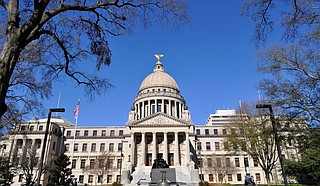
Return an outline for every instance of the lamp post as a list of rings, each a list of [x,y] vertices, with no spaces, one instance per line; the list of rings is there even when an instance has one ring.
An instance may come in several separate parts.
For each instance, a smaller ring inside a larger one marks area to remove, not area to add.
[[[200,181],[203,182],[202,167],[202,162],[201,153],[201,149],[198,149],[198,147],[200,142],[197,138],[195,141],[194,139],[195,145],[195,153],[197,158],[195,159],[199,160],[197,162],[199,168],[200,174]],[[196,151],[198,150],[198,155]]]
[[[120,162],[120,169],[119,174],[120,178],[119,181],[120,183],[118,184],[121,184],[122,177],[121,179],[122,175],[122,169],[123,155],[123,143],[125,142],[129,142],[127,141],[122,140],[121,143],[121,155],[120,159],[121,157]],[[130,160],[130,157],[129,158]]]
[[[39,163],[38,174],[37,181],[37,185],[40,186],[40,180],[42,172],[43,167],[43,163],[45,152],[46,145],[49,131],[50,121],[52,112],[65,112],[65,109],[63,108],[50,108],[48,114],[48,116],[46,126],[44,138],[42,147],[40,159]]]
[[[278,136],[278,130],[276,125],[273,111],[272,106],[271,104],[257,104],[256,107],[258,109],[264,108],[268,108],[270,113],[270,119],[272,124],[274,135],[274,137],[276,145],[279,158],[282,172],[282,174],[284,181],[285,186],[288,186],[288,184],[285,170],[283,158],[281,152]]]

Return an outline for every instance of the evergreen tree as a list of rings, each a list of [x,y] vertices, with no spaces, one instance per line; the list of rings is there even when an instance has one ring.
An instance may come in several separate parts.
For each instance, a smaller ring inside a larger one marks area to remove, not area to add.
[[[70,179],[68,179],[72,173],[72,169],[67,167],[71,164],[68,157],[64,154],[63,154],[57,158],[54,162],[54,166],[52,170],[51,171],[52,174],[50,176],[48,186],[60,185],[63,186],[69,186],[70,183]]]
[[[6,157],[1,157],[0,155],[0,185],[10,185],[12,183],[10,177],[11,179],[11,174],[12,174],[10,170],[11,166],[8,158]]]
[[[300,146],[301,153],[301,157],[297,160],[299,161],[292,160],[288,160],[285,162],[286,168],[288,175],[293,176],[295,177],[298,182],[308,184],[315,184],[313,185],[320,183],[320,150],[319,152],[320,146],[320,133],[319,129],[310,129],[310,131],[307,131],[307,135],[303,135],[301,141],[303,142],[301,148]]]

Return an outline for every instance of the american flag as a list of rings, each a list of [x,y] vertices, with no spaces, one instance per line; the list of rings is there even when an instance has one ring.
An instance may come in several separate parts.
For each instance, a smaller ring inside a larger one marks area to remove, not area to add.
[[[74,118],[77,119],[78,119],[79,107],[80,103],[79,101],[74,110]]]

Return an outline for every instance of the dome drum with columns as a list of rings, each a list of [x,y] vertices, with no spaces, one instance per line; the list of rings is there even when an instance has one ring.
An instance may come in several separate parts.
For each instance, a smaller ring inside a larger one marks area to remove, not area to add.
[[[148,117],[154,114],[159,112],[182,120],[186,120],[190,121],[190,114],[186,105],[186,103],[183,97],[180,93],[178,86],[175,80],[168,74],[164,72],[163,65],[160,61],[160,57],[159,56],[158,61],[155,65],[154,72],[147,76],[143,81],[140,87],[138,95],[135,97],[133,105],[131,111],[129,115],[129,119],[128,124],[134,121],[140,120]]]

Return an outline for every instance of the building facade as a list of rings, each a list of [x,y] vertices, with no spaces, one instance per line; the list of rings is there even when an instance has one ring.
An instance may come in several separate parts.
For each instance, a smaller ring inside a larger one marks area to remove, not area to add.
[[[45,152],[44,164],[49,167],[55,158],[64,151],[70,158],[73,176],[80,185],[85,183],[90,185],[109,184],[116,182],[120,182],[126,185],[148,184],[151,180],[150,175],[151,169],[155,159],[164,159],[170,167],[175,170],[177,184],[197,185],[201,181],[207,181],[213,183],[219,182],[237,184],[243,184],[245,175],[251,174],[257,183],[265,184],[266,180],[263,172],[255,160],[244,153],[231,156],[225,148],[225,138],[227,134],[227,127],[240,115],[234,110],[219,110],[214,114],[210,115],[205,126],[195,126],[191,119],[190,112],[175,80],[165,72],[159,57],[153,71],[145,78],[141,84],[138,94],[134,99],[127,123],[121,127],[78,127],[60,117],[52,117],[49,136]],[[25,157],[35,158],[33,177],[37,174],[38,161],[42,147],[47,118],[38,120],[34,119],[20,124],[1,140],[2,155],[9,157],[18,171],[22,161]],[[276,166],[271,180],[274,184],[282,182],[280,168]],[[24,174],[21,170],[13,177],[14,185],[21,185],[24,181]],[[230,167],[223,177],[211,167]],[[41,175],[41,182],[45,185],[49,177],[49,173]],[[291,150],[291,154],[297,153]]]

